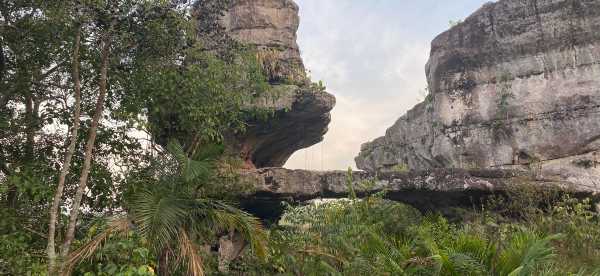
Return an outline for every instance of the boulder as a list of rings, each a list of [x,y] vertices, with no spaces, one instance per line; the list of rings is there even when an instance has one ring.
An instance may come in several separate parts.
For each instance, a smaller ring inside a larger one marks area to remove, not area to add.
[[[258,98],[247,106],[270,111],[270,115],[266,118],[247,121],[248,129],[241,135],[228,139],[235,152],[239,152],[250,168],[277,167],[283,166],[292,154],[298,150],[309,147],[322,141],[331,120],[330,111],[335,106],[335,98],[329,93],[311,88],[293,85],[274,85],[271,92],[266,96]]]

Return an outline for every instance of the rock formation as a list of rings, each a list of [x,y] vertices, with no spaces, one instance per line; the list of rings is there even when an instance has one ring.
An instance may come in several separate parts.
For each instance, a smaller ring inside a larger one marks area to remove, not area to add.
[[[443,211],[449,207],[470,207],[477,206],[489,196],[495,194],[505,194],[513,189],[527,185],[541,186],[550,189],[559,189],[577,196],[588,197],[598,200],[598,195],[584,187],[567,182],[547,180],[540,180],[530,173],[519,170],[489,169],[479,170],[450,169],[435,169],[427,171],[416,171],[400,173],[396,172],[385,172],[374,174],[367,172],[352,172],[352,186],[358,195],[372,194],[377,192],[386,191],[387,198],[409,204],[423,211]],[[280,202],[285,201],[303,201],[320,198],[330,198],[347,197],[349,192],[348,179],[348,173],[344,171],[336,171],[320,172],[301,170],[290,170],[282,168],[266,168],[245,172],[240,179],[256,187],[246,195],[247,200],[243,203],[243,207],[264,218],[277,218],[283,210]]]
[[[311,146],[321,141],[330,121],[330,110],[335,106],[335,98],[323,90],[311,85],[305,74],[305,70],[296,41],[296,34],[299,24],[298,6],[291,0],[233,0],[230,6],[219,22],[230,37],[240,42],[256,46],[259,60],[262,63],[272,85],[272,90],[267,96],[256,99],[254,103],[249,103],[247,107],[258,107],[272,111],[273,116],[267,120],[248,122],[249,128],[244,134],[228,139],[234,151],[239,153],[250,167],[281,167],[296,150]]]
[[[252,167],[260,168],[267,167],[282,167],[290,156],[299,149],[305,148],[321,142],[328,128],[331,118],[329,113],[335,104],[335,98],[330,94],[310,87],[291,85],[274,85],[269,96],[259,98],[250,106],[271,110],[273,115],[266,120],[248,121],[249,129],[242,135],[231,139],[236,150]]]
[[[600,192],[600,62],[600,0],[501,0],[486,4],[463,22],[438,36],[432,43],[431,54],[426,70],[430,94],[425,101],[412,109],[388,129],[385,136],[363,145],[356,161],[359,168],[367,171],[424,170],[436,168],[495,169],[513,169],[534,172],[538,180],[567,182],[586,190]]]
[[[261,58],[268,59],[273,68],[274,78],[279,79],[287,79],[302,80],[306,78],[305,70],[298,45],[296,41],[297,37],[296,33],[299,26],[299,8],[293,0],[232,0],[232,4],[221,19],[220,22],[229,36],[238,41],[251,44],[257,47],[261,53]]]

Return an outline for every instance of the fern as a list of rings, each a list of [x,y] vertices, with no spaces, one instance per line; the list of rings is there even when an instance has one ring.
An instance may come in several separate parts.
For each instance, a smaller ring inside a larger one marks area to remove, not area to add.
[[[531,275],[535,270],[537,265],[548,263],[554,256],[553,249],[550,243],[554,240],[559,239],[561,235],[555,235],[541,238],[536,234],[530,231],[522,230],[514,235],[513,239],[509,242],[508,246],[504,249],[500,255],[497,268],[501,275],[509,275],[513,276],[518,275]]]

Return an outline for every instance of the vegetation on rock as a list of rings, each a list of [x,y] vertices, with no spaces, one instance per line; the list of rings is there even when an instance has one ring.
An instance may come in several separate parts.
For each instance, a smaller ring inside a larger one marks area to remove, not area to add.
[[[449,218],[434,214],[422,214],[410,206],[385,200],[383,192],[360,200],[352,187],[352,174],[348,175],[350,198],[289,208],[279,223],[265,228],[257,218],[235,206],[238,196],[250,188],[239,180],[236,173],[242,165],[239,159],[228,155],[222,142],[228,134],[245,131],[249,118],[260,119],[273,110],[249,111],[243,104],[267,90],[269,81],[296,83],[301,79],[285,79],[277,52],[260,52],[227,38],[217,21],[230,1],[198,1],[194,7],[186,1],[109,0],[59,1],[29,0],[3,0],[0,7],[0,275],[438,275],[600,275],[600,216],[592,210],[591,200],[519,189],[505,197],[497,197],[475,210],[455,210],[456,216]],[[326,90],[323,82],[301,84],[315,95]],[[224,252],[223,242],[240,242],[239,252]],[[405,173],[407,165],[401,164],[392,169]],[[225,255],[238,257],[235,261],[223,260]],[[197,30],[198,21],[209,29]]]
[[[236,265],[240,275],[578,275],[600,275],[600,216],[592,210],[589,199],[580,200],[565,195],[552,206],[535,207],[536,203],[555,200],[558,193],[540,193],[539,189],[513,189],[508,202],[498,197],[476,210],[455,210],[454,222],[438,214],[423,214],[411,207],[383,199],[383,193],[362,199],[351,197],[345,200],[321,202],[294,208],[290,207],[279,223],[270,230],[271,255],[266,263],[255,261],[250,254]]]

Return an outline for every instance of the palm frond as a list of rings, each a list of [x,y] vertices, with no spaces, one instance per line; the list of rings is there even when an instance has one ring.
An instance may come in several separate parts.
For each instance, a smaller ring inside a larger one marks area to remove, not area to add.
[[[206,144],[201,147],[200,147],[193,153],[192,158],[194,160],[202,160],[207,161],[216,159],[224,153],[225,147],[221,144]]]
[[[267,234],[259,220],[251,215],[240,210],[235,211],[230,209],[231,210],[221,210],[216,212],[217,218],[223,221],[231,229],[233,229],[240,233],[243,238],[250,244],[250,247],[256,256],[263,259],[266,258],[267,253]]]
[[[528,275],[532,275],[536,266],[547,262],[552,259],[555,255],[551,244],[550,245],[551,241],[558,239],[562,236],[560,235],[552,235],[535,241],[528,247],[522,260],[521,264],[518,269],[518,274],[514,274],[523,276]]]
[[[499,257],[497,266],[499,273],[506,275],[530,275],[536,267],[537,265],[545,263],[555,256],[552,249],[551,241],[561,238],[561,235],[554,235],[543,238],[540,238],[536,233],[526,230],[522,230],[515,234],[507,247],[502,250]]]
[[[187,214],[188,209],[185,201],[171,196],[168,194],[163,194],[157,190],[147,190],[141,192],[135,197],[131,206],[131,211],[140,234],[148,239],[153,241],[152,245],[158,251],[166,246],[177,238],[180,226],[188,221]]]
[[[453,273],[453,275],[485,275],[486,267],[477,259],[469,255],[462,253],[451,253],[448,257],[449,262],[451,265],[451,270]]]
[[[251,248],[256,255],[261,258],[266,258],[267,239],[267,235],[260,221],[250,214],[219,200],[205,199],[198,199],[194,202],[198,205],[194,209],[199,219],[209,220],[213,226],[222,230],[234,230],[240,233],[243,238],[249,243]]]
[[[71,253],[67,258],[66,265],[66,269],[69,273],[80,261],[91,258],[104,243],[114,234],[127,234],[131,228],[129,219],[126,217],[121,217],[117,218],[113,218],[108,224],[105,230],[96,236],[90,241]]]
[[[185,167],[186,166],[189,159],[183,148],[183,147],[178,141],[174,140],[170,140],[167,145],[167,150],[173,157],[178,163],[180,167],[180,169]]]
[[[190,158],[184,150],[180,143],[172,139],[167,146],[168,151],[178,163],[180,175],[186,181],[192,181],[196,179],[203,178],[207,177],[210,173],[212,168],[212,164],[210,158],[204,158],[204,154],[202,159],[194,159]]]
[[[204,264],[201,256],[198,254],[199,250],[198,246],[191,240],[186,232],[180,228],[178,240],[180,253],[180,256],[186,259],[188,271],[189,274],[195,276],[204,276]]]

